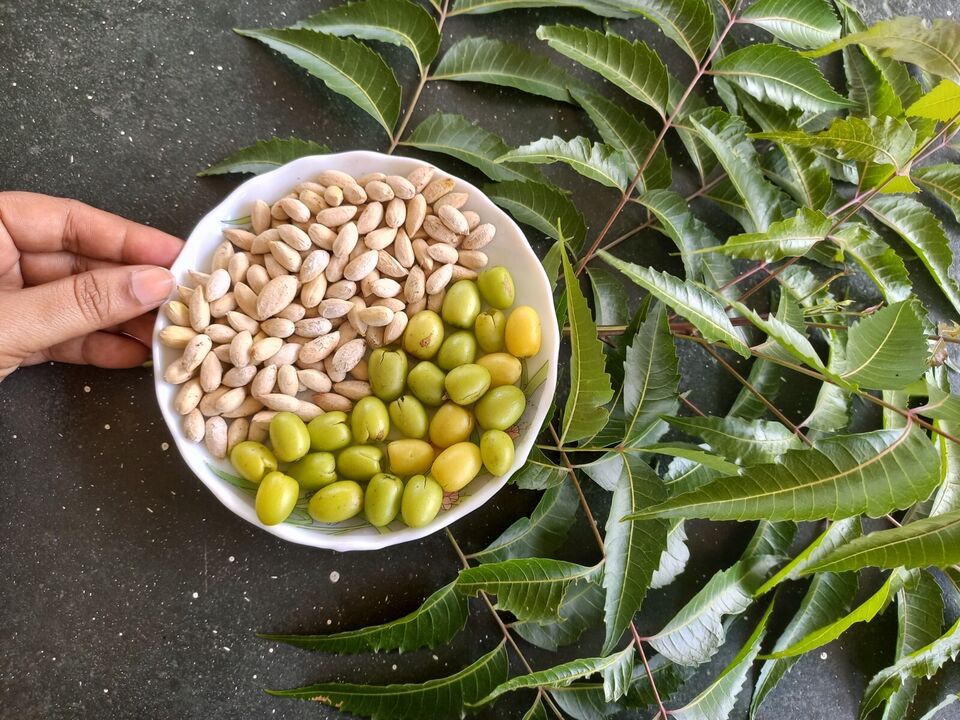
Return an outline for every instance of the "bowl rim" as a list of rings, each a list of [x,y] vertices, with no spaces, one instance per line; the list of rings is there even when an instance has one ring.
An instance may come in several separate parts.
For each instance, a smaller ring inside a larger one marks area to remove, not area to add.
[[[541,322],[544,339],[549,341],[547,377],[533,397],[537,397],[527,431],[531,435],[518,445],[515,461],[509,472],[500,477],[492,477],[477,493],[467,496],[467,500],[439,514],[432,522],[421,528],[408,527],[374,535],[355,535],[348,530],[338,534],[325,533],[286,523],[268,526],[258,520],[252,505],[243,501],[230,483],[217,475],[209,457],[200,468],[193,456],[198,444],[187,441],[182,432],[182,417],[174,411],[171,404],[160,392],[169,385],[164,379],[161,353],[165,351],[158,338],[159,331],[169,323],[163,312],[158,313],[154,326],[152,352],[155,392],[160,409],[178,452],[191,471],[225,507],[248,522],[282,539],[299,544],[338,551],[374,550],[421,539],[446,527],[479,508],[492,498],[526,462],[550,407],[556,389],[560,340],[550,282],[540,260],[518,224],[475,185],[429,162],[403,155],[392,155],[366,150],[355,150],[329,154],[304,156],[243,181],[199,220],[188,235],[184,248],[193,243],[209,242],[210,227],[222,228],[224,215],[233,205],[248,202],[250,197],[271,197],[277,192],[269,188],[275,181],[289,182],[290,187],[305,178],[324,170],[383,160],[411,163],[410,172],[417,166],[432,166],[455,182],[458,190],[467,190],[477,201],[490,205],[483,213],[492,213],[498,228],[509,229],[518,239],[518,251],[532,261],[536,280],[552,297],[548,305],[550,315]],[[182,252],[170,269],[178,279],[186,273],[186,255]]]

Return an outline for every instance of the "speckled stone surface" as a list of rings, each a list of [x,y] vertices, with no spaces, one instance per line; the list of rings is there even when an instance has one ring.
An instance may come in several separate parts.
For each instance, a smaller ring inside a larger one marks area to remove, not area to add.
[[[429,592],[452,579],[459,565],[444,534],[377,553],[344,555],[286,544],[238,519],[219,505],[179,459],[157,409],[149,370],[107,372],[81,367],[44,366],[17,372],[0,386],[0,454],[5,470],[0,499],[0,717],[21,720],[83,718],[334,718],[334,710],[268,697],[261,690],[332,680],[397,682],[450,674],[499,642],[501,636],[483,607],[475,604],[468,628],[451,645],[431,651],[351,657],[315,655],[258,640],[254,632],[333,631],[393,619],[415,608]],[[384,149],[384,134],[372,120],[257,43],[235,36],[229,28],[287,24],[331,3],[167,0],[0,2],[0,189],[23,189],[74,197],[182,236],[238,179],[196,179],[195,171],[257,138],[295,133],[343,149]],[[853,717],[868,677],[892,658],[896,619],[891,612],[800,661],[763,708],[760,719],[845,720]],[[486,87],[430,83],[423,95],[413,124],[437,109],[455,109],[518,144],[544,135],[590,133],[586,119],[573,107]],[[714,572],[739,556],[750,528],[690,523],[695,557],[678,583],[647,598],[639,631],[652,632]],[[443,40],[485,34],[531,44],[538,23],[566,20],[602,28],[602,21],[580,12],[526,11],[450,20]],[[508,487],[488,505],[452,528],[466,552],[479,549],[534,504],[536,497]],[[723,413],[735,391],[702,355],[684,355],[685,380],[702,408]],[[562,181],[577,192],[592,227],[599,227],[615,199],[562,173]],[[873,18],[895,13],[945,14],[960,7],[954,1],[881,3],[867,10]],[[638,21],[619,31],[644,35],[683,76],[691,68],[650,25]],[[581,517],[564,552],[570,560],[592,563],[598,560]],[[675,265],[666,244],[654,236],[634,252],[648,264]],[[520,718],[531,698],[520,693],[478,717]],[[409,92],[413,65],[400,49],[384,47]],[[690,687],[693,693],[735,652],[734,640]],[[947,692],[940,679],[920,697],[925,707]],[[476,181],[477,172],[437,156],[433,161]],[[602,508],[605,493],[589,486],[590,499]],[[548,657],[530,649],[531,662],[543,668]],[[737,623],[731,635],[742,639],[747,623]],[[742,698],[733,717],[747,717]]]

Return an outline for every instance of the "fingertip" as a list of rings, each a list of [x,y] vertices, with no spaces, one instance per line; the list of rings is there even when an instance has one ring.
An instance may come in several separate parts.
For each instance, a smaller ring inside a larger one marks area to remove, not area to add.
[[[131,291],[138,302],[146,307],[155,307],[167,299],[174,289],[175,283],[173,275],[167,268],[160,266],[141,268],[133,272],[130,279]]]

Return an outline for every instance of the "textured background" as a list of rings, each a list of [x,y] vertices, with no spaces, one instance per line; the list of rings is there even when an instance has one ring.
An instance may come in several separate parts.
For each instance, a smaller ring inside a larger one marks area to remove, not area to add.
[[[430,591],[453,578],[459,564],[443,535],[373,554],[342,555],[283,543],[228,513],[194,478],[172,448],[155,402],[150,371],[105,372],[81,367],[45,366],[17,372],[0,387],[0,453],[5,469],[0,495],[0,718],[330,718],[331,710],[266,697],[260,689],[331,680],[404,681],[452,673],[499,641],[499,632],[478,605],[467,629],[450,646],[431,652],[349,658],[314,655],[257,640],[254,631],[337,630],[390,619],[415,608]],[[77,198],[182,236],[239,180],[194,178],[194,171],[255,139],[292,133],[326,143],[336,150],[386,147],[376,123],[263,46],[230,33],[230,28],[288,24],[331,3],[234,0],[101,2],[84,1],[39,3],[0,2],[0,189],[25,189]],[[853,719],[865,681],[892,658],[896,619],[890,611],[868,627],[856,627],[837,642],[802,659],[767,702],[761,718]],[[479,85],[428,85],[413,124],[439,108],[461,112],[518,145],[545,135],[591,132],[582,114],[570,106]],[[714,571],[738,557],[750,529],[692,524],[694,559],[677,584],[650,596],[643,610],[640,632],[654,632]],[[484,34],[530,44],[538,23],[564,21],[600,27],[602,21],[585,14],[529,11],[450,20],[443,48],[454,38]],[[533,505],[536,497],[508,488],[487,506],[452,528],[467,552],[480,548]],[[723,413],[735,391],[700,354],[683,357],[685,381],[701,408]],[[589,195],[576,197],[594,229],[605,219],[616,198],[560,172],[562,182]],[[869,19],[901,13],[948,15],[960,2],[870,2]],[[683,75],[689,67],[653,27],[638,20],[622,31],[642,33]],[[634,259],[669,266],[668,249],[655,235],[634,244]],[[567,558],[593,563],[596,559],[582,519],[566,549]],[[411,61],[401,50],[387,47],[404,87],[411,88]],[[530,698],[521,694],[498,705],[496,717],[519,717]],[[922,707],[945,693],[940,679],[921,695]],[[475,181],[477,173],[437,156],[434,161]],[[742,698],[735,717],[746,717]]]

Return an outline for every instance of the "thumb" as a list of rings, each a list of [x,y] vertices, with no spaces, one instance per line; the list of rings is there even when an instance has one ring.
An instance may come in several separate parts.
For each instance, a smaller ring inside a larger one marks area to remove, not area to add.
[[[174,277],[166,268],[151,266],[128,266],[94,270],[0,296],[0,324],[5,328],[4,336],[15,343],[15,350],[27,353],[36,352],[67,340],[124,322],[152,310],[165,300],[174,288]]]

